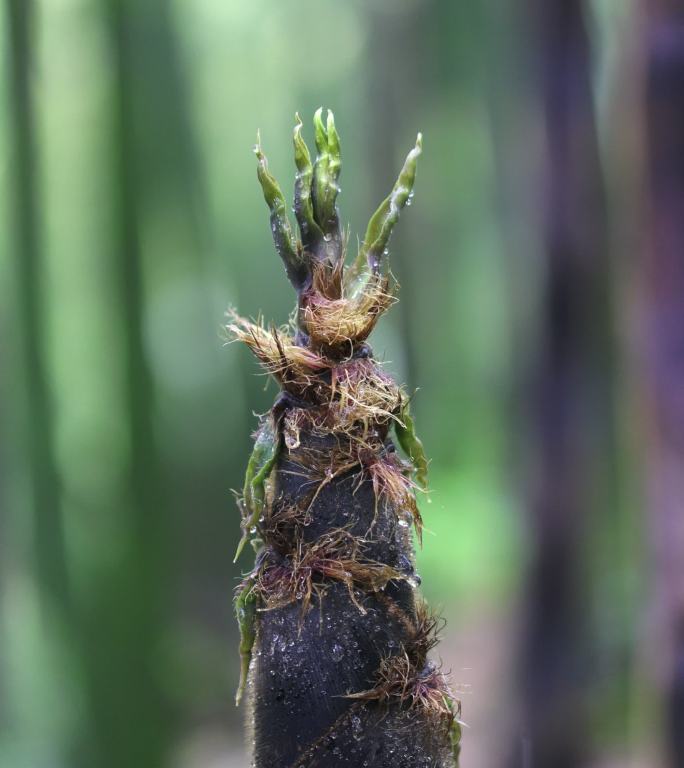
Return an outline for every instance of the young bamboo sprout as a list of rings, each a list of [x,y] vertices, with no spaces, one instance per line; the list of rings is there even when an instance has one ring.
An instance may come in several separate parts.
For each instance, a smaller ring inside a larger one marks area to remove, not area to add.
[[[313,164],[297,118],[293,139],[296,169],[294,209],[300,237],[294,238],[283,193],[270,172],[259,141],[256,148],[258,178],[271,213],[272,238],[299,300],[292,327],[268,328],[230,313],[230,337],[245,342],[282,391],[257,431],[240,501],[242,535],[235,559],[250,540],[257,554],[255,565],[238,587],[235,606],[240,629],[241,676],[236,701],[248,690],[253,768],[452,768],[458,764],[460,704],[453,698],[444,675],[427,654],[437,642],[438,623],[416,591],[421,581],[415,569],[411,525],[420,539],[422,523],[414,491],[427,485],[427,461],[409,410],[409,398],[374,359],[366,340],[381,315],[394,301],[394,286],[385,265],[390,234],[412,193],[422,142],[420,133],[391,192],[372,217],[355,262],[345,270],[346,240],[340,229],[337,201],[341,163],[340,143],[332,112],[319,109],[313,118],[317,156]],[[406,459],[396,452],[391,430]]]

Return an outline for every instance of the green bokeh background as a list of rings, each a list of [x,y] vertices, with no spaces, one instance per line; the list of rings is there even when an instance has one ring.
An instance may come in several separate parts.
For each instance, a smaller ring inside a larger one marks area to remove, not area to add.
[[[2,348],[0,490],[0,767],[169,766],[205,768],[243,764],[243,713],[232,706],[239,667],[230,595],[248,558],[232,566],[240,521],[230,489],[240,488],[256,417],[270,406],[276,390],[260,376],[246,349],[225,345],[221,329],[226,308],[284,323],[295,300],[273,248],[252,150],[258,128],[273,171],[287,190],[294,175],[290,137],[297,110],[312,144],[311,115],[320,104],[333,109],[342,141],[341,218],[350,224],[353,247],[420,130],[425,134],[414,203],[404,214],[391,243],[391,267],[401,286],[401,301],[381,323],[372,341],[376,354],[413,392],[417,427],[431,459],[431,494],[420,502],[427,530],[419,561],[425,594],[449,619],[442,652],[464,701],[466,766],[493,766],[501,754],[517,699],[511,671],[530,539],[525,513],[529,413],[519,389],[538,342],[541,280],[540,109],[528,75],[528,17],[518,2],[421,0],[35,0],[29,49],[34,115],[36,273],[38,348],[45,389],[38,422],[26,358],[26,306],[20,285],[21,235],[14,156],[8,16],[0,13],[2,56],[0,143],[0,344]],[[629,655],[639,623],[638,479],[633,470],[623,385],[616,391],[618,499],[610,530],[598,519],[583,551],[594,579],[587,610],[597,617],[597,648],[614,659]],[[595,681],[592,737],[599,755],[637,754],[649,740],[637,722],[646,704],[633,688],[633,668],[617,664],[615,675]],[[606,143],[615,71],[636,13],[628,0],[586,3],[593,50],[594,89],[601,141]],[[44,483],[47,514],[62,520],[64,543],[37,544],[35,508]],[[31,472],[31,441],[44,448],[42,469]],[[593,501],[611,493],[596,485]],[[64,570],[66,592],[53,579]]]

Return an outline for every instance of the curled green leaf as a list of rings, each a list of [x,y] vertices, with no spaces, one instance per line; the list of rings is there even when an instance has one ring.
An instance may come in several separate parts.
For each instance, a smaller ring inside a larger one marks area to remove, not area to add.
[[[419,133],[414,147],[408,154],[394,186],[390,194],[382,203],[370,219],[362,246],[354,263],[349,271],[348,278],[350,282],[356,281],[365,270],[370,269],[371,274],[378,274],[380,270],[387,245],[394,227],[404,206],[410,201],[415,180],[417,160],[422,151],[422,134]]]
[[[326,130],[328,142],[329,164],[328,168],[330,177],[334,186],[333,190],[335,197],[339,191],[337,184],[341,169],[341,152],[339,135],[335,126],[333,110],[328,110]]]
[[[461,727],[461,723],[459,719],[460,715],[460,703],[455,701],[449,696],[445,696],[445,702],[451,713],[452,718],[449,728],[449,735],[452,753],[454,760],[454,764],[456,768],[460,765],[459,756],[460,758],[462,732]]]
[[[296,123],[293,134],[294,155],[297,172],[295,180],[294,203],[294,209],[300,231],[302,243],[306,248],[310,249],[323,238],[323,234],[315,219],[312,198],[313,168],[308,147],[301,134],[302,122],[298,114],[296,114]]]
[[[271,213],[270,219],[273,238],[277,251],[285,266],[288,277],[293,286],[298,290],[302,288],[306,281],[308,274],[308,268],[303,255],[295,241],[287,214],[287,206],[282,191],[275,177],[269,172],[267,160],[262,150],[259,135],[257,135],[257,143],[254,149],[257,160],[257,174],[267,204]]]
[[[410,412],[408,399],[402,403],[398,419],[395,423],[395,433],[400,446],[412,462],[416,476],[416,480],[423,490],[427,490],[428,480],[428,460],[423,445],[416,432],[413,418]]]
[[[323,121],[322,108],[318,108],[314,116],[314,131],[317,155],[314,167],[313,192],[315,217],[326,239],[332,239],[339,240],[339,223],[336,205],[336,201],[339,190],[337,183],[341,166],[341,159],[339,137],[335,128],[333,114],[329,109],[327,119],[327,128]]]
[[[247,466],[242,498],[243,512],[242,528],[243,532],[234,559],[234,563],[238,559],[244,547],[256,531],[257,524],[264,510],[266,493],[265,484],[278,458],[279,438],[271,418],[266,418],[262,423],[257,435],[254,447]]]
[[[235,601],[235,611],[240,633],[239,651],[240,655],[240,679],[235,698],[236,707],[240,704],[246,685],[256,635],[255,626],[257,600],[254,590],[254,579],[250,576],[245,582]]]

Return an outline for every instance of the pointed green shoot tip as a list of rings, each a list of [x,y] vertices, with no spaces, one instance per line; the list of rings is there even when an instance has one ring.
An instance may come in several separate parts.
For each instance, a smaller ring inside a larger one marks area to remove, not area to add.
[[[329,163],[329,170],[331,176],[335,182],[339,176],[341,168],[341,158],[340,139],[335,126],[333,110],[328,110],[326,131],[328,140],[328,150],[330,158]]]
[[[308,147],[301,134],[302,122],[298,112],[295,117],[296,121],[293,133],[294,157],[297,170],[294,192],[294,210],[300,232],[302,242],[306,249],[311,249],[316,242],[322,238],[322,233],[315,219],[312,198],[312,191],[313,167]]]
[[[296,123],[293,132],[293,139],[295,162],[297,168],[300,173],[312,172],[312,163],[308,147],[304,139],[301,134],[303,124],[298,113],[296,113]]]
[[[394,227],[404,206],[410,203],[415,181],[417,161],[422,151],[422,134],[418,133],[415,146],[408,154],[390,195],[384,200],[370,219],[361,249],[350,271],[350,279],[354,280],[364,271],[367,264],[373,274],[379,273],[386,247]]]
[[[235,705],[239,705],[246,687],[249,670],[256,634],[255,630],[256,610],[256,598],[253,591],[254,579],[249,578],[235,600],[235,609],[240,635],[239,649],[240,657],[240,676],[238,688],[235,697]]]
[[[302,165],[306,163],[310,164],[310,154],[307,146],[301,134],[303,123],[298,112],[295,115],[295,125],[293,131],[293,140],[295,151],[295,161],[298,169],[302,171]]]
[[[267,159],[262,149],[259,132],[257,135],[257,141],[254,150],[257,160],[257,175],[263,192],[264,198],[270,210],[271,215],[270,219],[273,238],[276,249],[285,266],[288,277],[293,286],[299,290],[305,282],[308,274],[307,266],[298,248],[293,236],[287,213],[287,205],[280,186],[275,178],[268,169]]]
[[[325,125],[322,118],[323,107],[319,107],[314,114],[314,119],[313,117],[315,143],[318,154],[321,155],[327,154],[327,135]]]
[[[244,547],[256,532],[258,522],[264,508],[266,495],[266,484],[271,472],[277,461],[279,450],[279,437],[270,419],[266,419],[262,424],[259,430],[252,453],[248,462],[244,483],[243,494],[244,518],[242,522],[243,535],[239,543],[233,562],[237,561]]]
[[[265,200],[270,209],[280,206],[285,207],[285,200],[279,185],[277,181],[269,171],[267,158],[263,152],[261,145],[260,135],[257,131],[257,141],[254,148],[254,152],[257,158],[257,175],[262,188]]]
[[[423,490],[427,490],[428,484],[428,462],[424,447],[416,432],[414,420],[410,411],[409,401],[405,400],[402,404],[398,420],[395,421],[395,433],[402,449],[412,462],[418,484]]]
[[[326,235],[339,236],[339,225],[336,207],[336,200],[339,190],[337,183],[341,165],[340,145],[339,138],[334,123],[334,116],[329,109],[325,124],[323,120],[323,108],[321,107],[314,113],[314,132],[317,155],[314,167],[313,194],[314,213],[317,222],[321,229]]]

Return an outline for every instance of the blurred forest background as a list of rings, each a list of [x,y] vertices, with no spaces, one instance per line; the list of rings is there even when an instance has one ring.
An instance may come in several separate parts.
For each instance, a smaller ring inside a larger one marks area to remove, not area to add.
[[[441,654],[464,704],[463,768],[684,767],[684,6],[680,0],[290,0],[3,0],[0,16],[0,418],[0,767],[209,768],[244,766],[243,712],[232,705],[238,674],[237,634],[230,601],[241,568],[231,564],[240,529],[231,489],[240,487],[256,418],[275,397],[245,350],[224,345],[221,329],[227,307],[284,323],[295,301],[274,251],[251,150],[258,127],[274,173],[288,189],[294,174],[290,137],[297,109],[311,140],[311,114],[321,103],[334,109],[343,144],[342,219],[351,223],[352,244],[392,182],[419,129],[425,137],[413,208],[407,210],[392,242],[390,264],[401,285],[401,300],[374,335],[374,350],[413,391],[418,428],[431,456],[431,496],[421,504],[429,533],[418,559],[426,595],[449,619]]]

